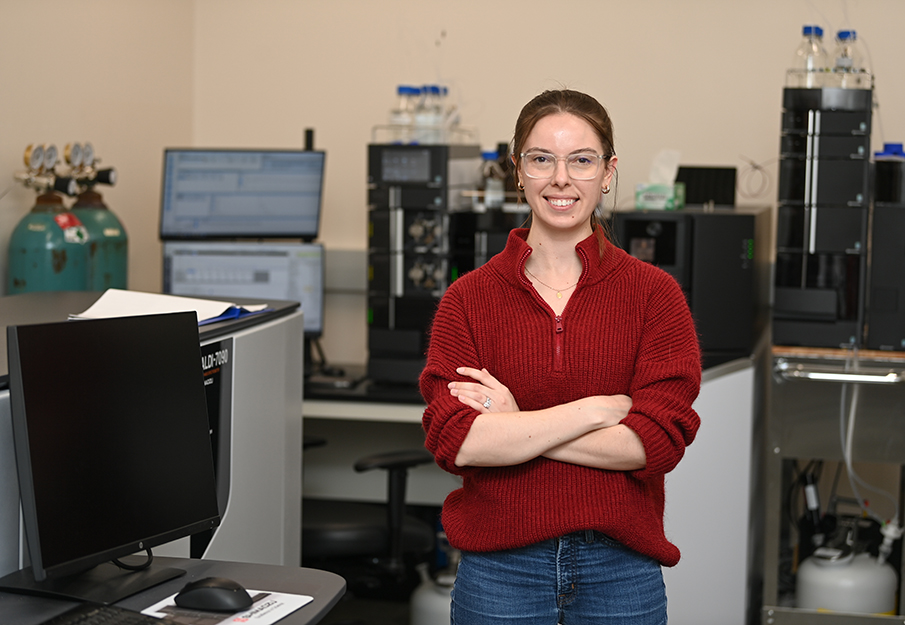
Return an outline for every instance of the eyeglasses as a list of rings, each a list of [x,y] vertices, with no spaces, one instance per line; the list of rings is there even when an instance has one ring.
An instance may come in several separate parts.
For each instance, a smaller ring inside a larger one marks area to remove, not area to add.
[[[520,154],[525,175],[531,178],[538,179],[551,178],[555,171],[557,162],[561,160],[565,161],[568,174],[574,180],[591,180],[598,174],[600,162],[609,157],[591,152],[585,153],[578,153],[560,157],[549,153],[536,151],[530,151]]]

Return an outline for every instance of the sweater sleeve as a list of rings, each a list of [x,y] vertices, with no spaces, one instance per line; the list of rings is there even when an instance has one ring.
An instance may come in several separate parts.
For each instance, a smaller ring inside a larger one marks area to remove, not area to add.
[[[672,470],[683,457],[685,448],[693,441],[701,421],[692,406],[700,390],[701,376],[700,348],[692,317],[685,298],[678,284],[668,274],[660,274],[663,278],[655,282],[650,291],[631,387],[632,409],[622,422],[636,432],[641,439],[646,453],[646,467],[631,473],[634,477],[643,480],[658,478]]]
[[[463,366],[481,368],[462,302],[458,295],[460,291],[454,283],[441,300],[432,323],[426,365],[420,376],[420,389],[427,406],[424,412],[422,422],[425,433],[425,446],[435,457],[437,464],[448,472],[459,475],[481,469],[455,466],[455,461],[459,450],[478,412],[462,403],[449,392],[448,383],[454,380],[465,381],[465,377],[456,373],[456,368]]]

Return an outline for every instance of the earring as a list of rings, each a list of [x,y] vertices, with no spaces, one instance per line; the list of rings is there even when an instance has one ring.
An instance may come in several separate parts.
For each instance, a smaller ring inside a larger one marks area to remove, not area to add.
[[[610,191],[610,187],[611,186],[607,185],[601,189],[603,194],[608,194]]]
[[[523,191],[524,191],[525,187],[524,186],[520,181],[517,185],[518,190]]]

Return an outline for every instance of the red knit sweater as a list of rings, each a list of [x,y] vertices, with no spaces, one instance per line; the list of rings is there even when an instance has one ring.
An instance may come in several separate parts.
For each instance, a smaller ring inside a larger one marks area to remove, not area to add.
[[[427,363],[419,382],[427,405],[423,419],[427,446],[442,469],[461,476],[463,486],[450,494],[443,507],[443,525],[452,546],[465,551],[489,551],[515,548],[587,528],[597,530],[669,567],[679,562],[679,551],[664,535],[664,475],[675,467],[698,430],[699,418],[691,406],[698,393],[701,379],[699,344],[687,303],[677,283],[664,271],[634,258],[608,242],[602,258],[594,234],[575,247],[583,263],[583,274],[559,319],[526,279],[523,270],[532,249],[526,244],[527,229],[512,231],[504,251],[454,282],[443,296],[433,321]],[[630,472],[602,470],[541,458],[510,467],[455,467],[454,459],[477,413],[450,395],[447,385],[450,380],[474,381],[454,373],[457,366],[485,368],[511,391],[521,410],[543,409],[588,396],[623,394],[632,397],[632,412],[621,422],[637,432],[646,452],[646,468]]]

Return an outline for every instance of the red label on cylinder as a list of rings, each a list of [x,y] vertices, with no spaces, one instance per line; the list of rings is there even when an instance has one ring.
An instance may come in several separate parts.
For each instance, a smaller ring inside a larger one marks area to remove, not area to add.
[[[64,213],[60,213],[54,216],[54,220],[61,229],[65,230],[69,228],[82,226],[83,225],[77,217],[73,213],[65,212]]]

